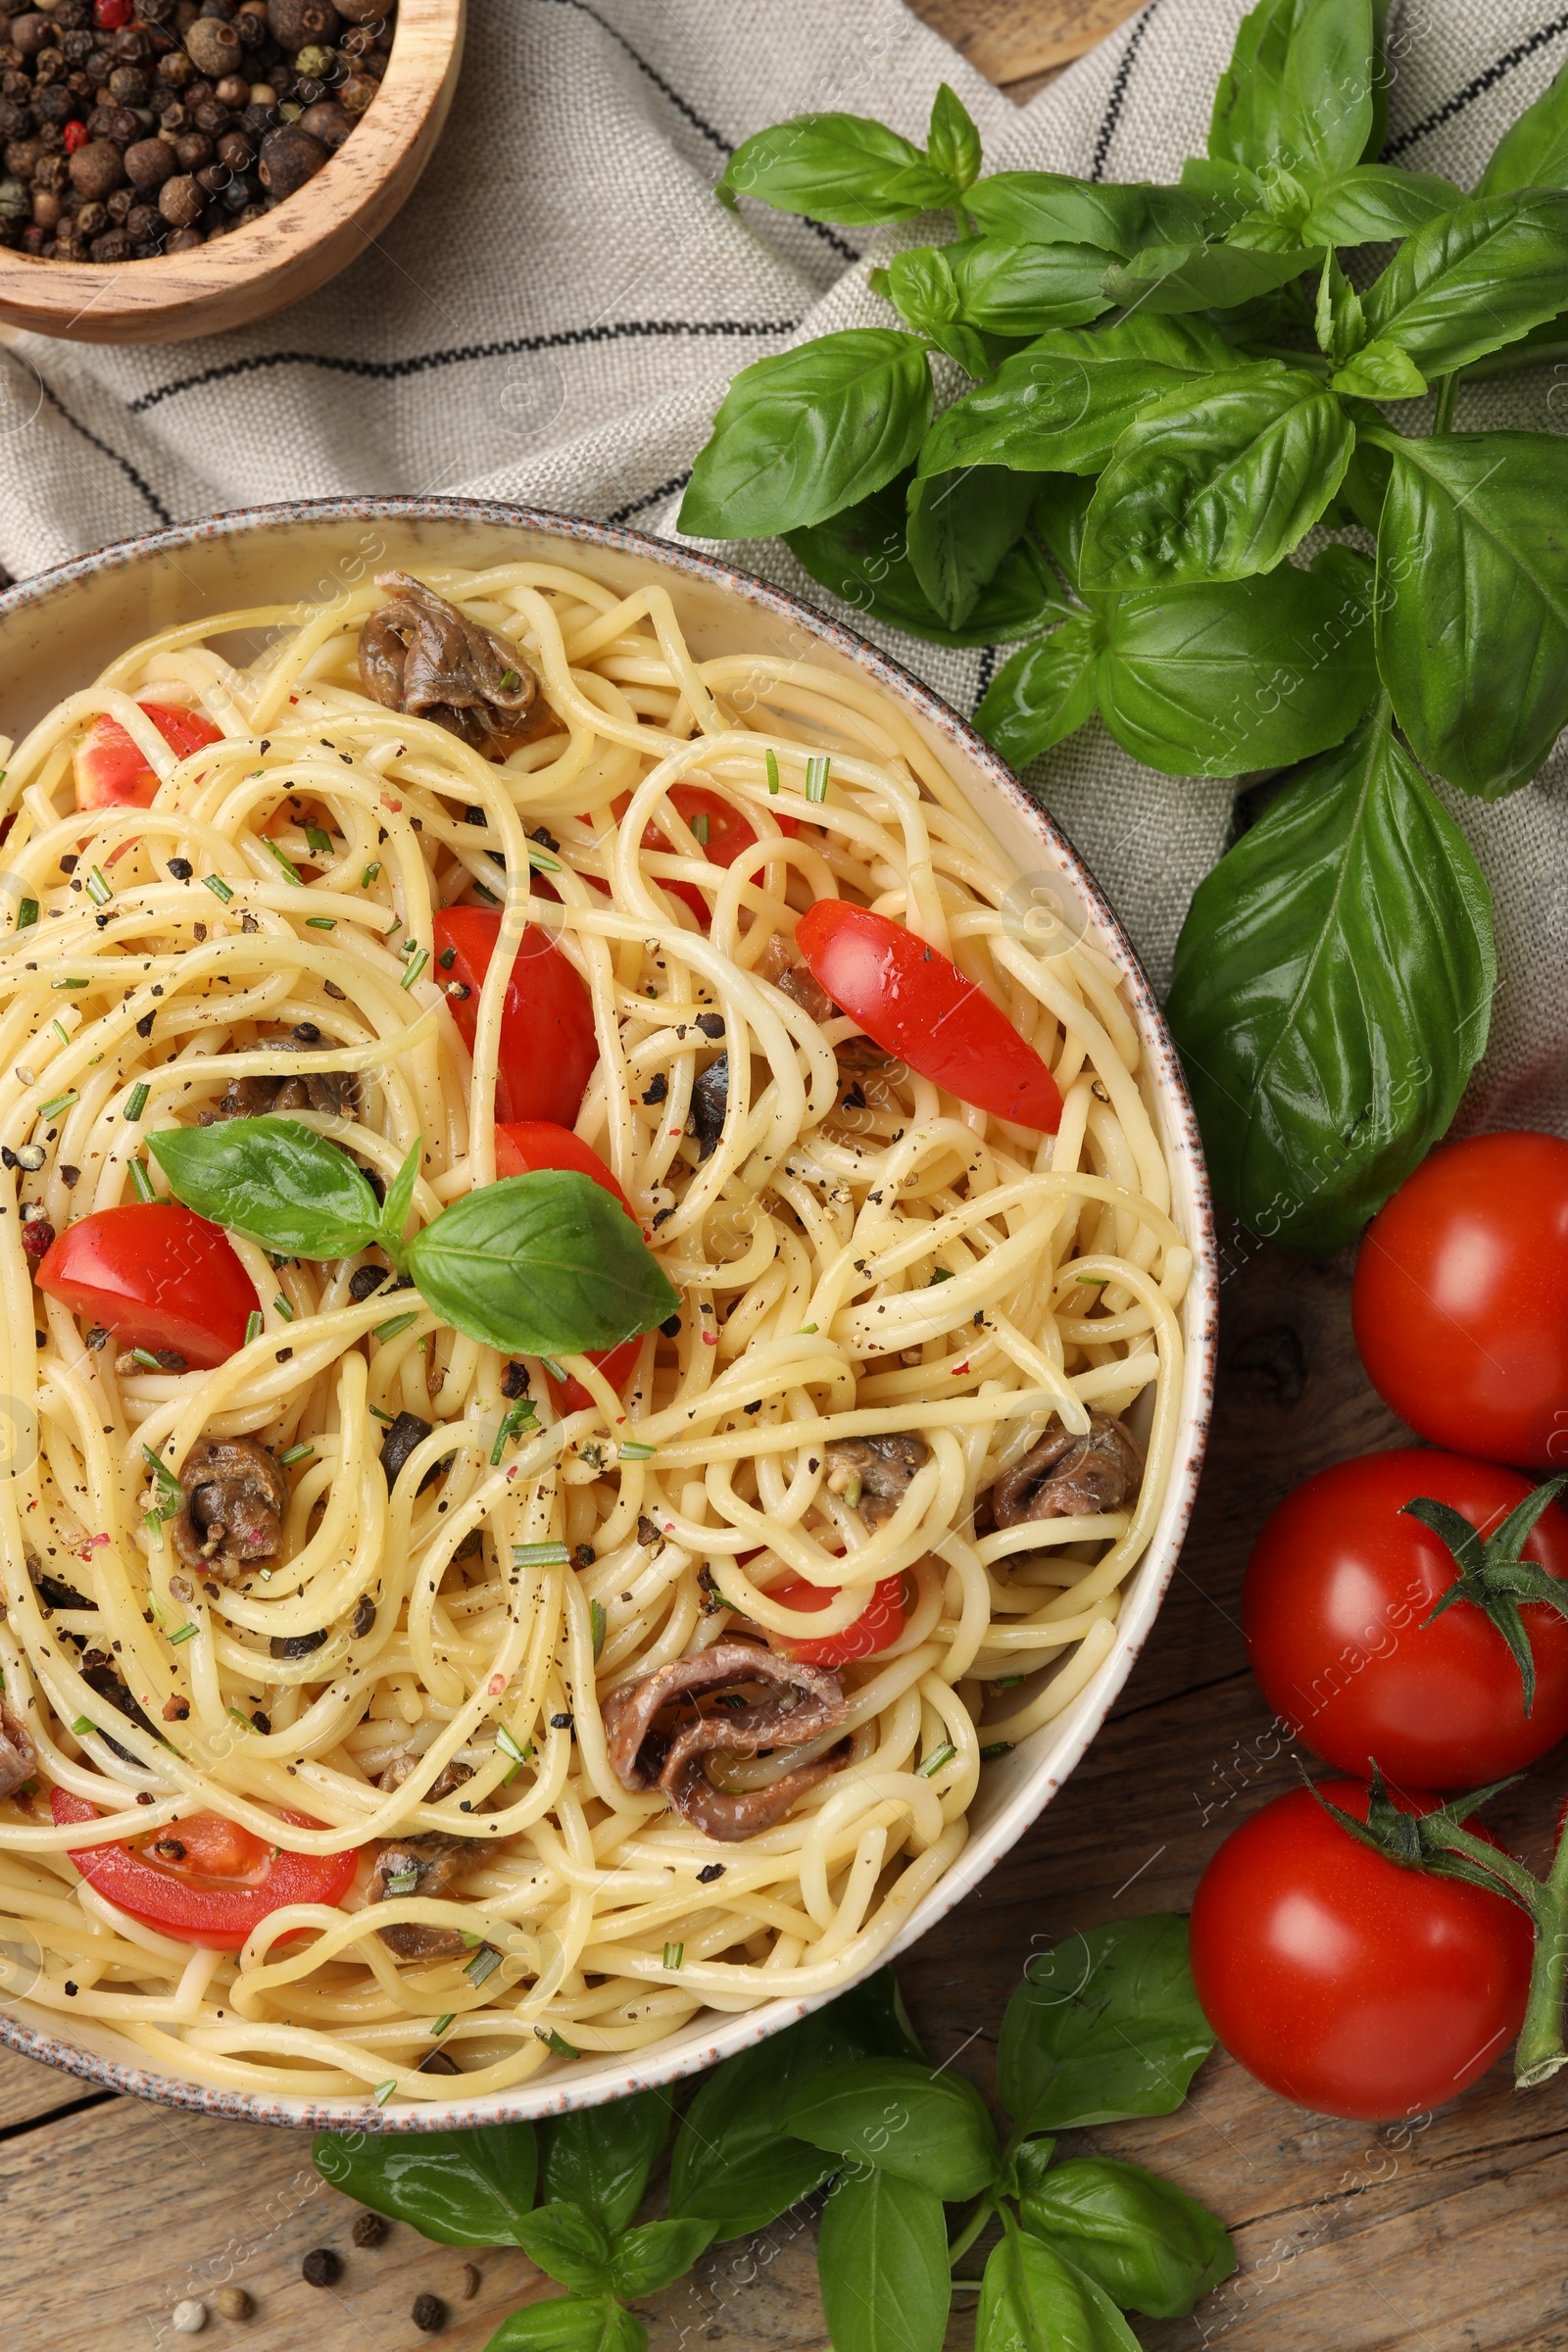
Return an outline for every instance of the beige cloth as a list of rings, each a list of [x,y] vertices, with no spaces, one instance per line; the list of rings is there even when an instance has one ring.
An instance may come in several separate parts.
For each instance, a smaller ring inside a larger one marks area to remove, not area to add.
[[[680,487],[728,379],[742,364],[837,326],[889,319],[856,257],[875,249],[875,232],[815,227],[749,206],[732,215],[710,192],[733,145],[769,122],[822,107],[876,115],[918,140],[939,81],[953,84],[982,127],[988,168],[1048,168],[1113,178],[1174,178],[1185,154],[1202,151],[1210,99],[1246,0],[1157,0],[1020,112],[895,0],[472,0],[467,59],[448,133],[416,195],[368,255],[318,295],[252,327],[190,345],[120,350],[22,338],[0,365],[0,563],[19,575],[150,526],[275,499],[348,492],[472,492],[620,520],[672,536]],[[1481,857],[1495,897],[1502,975],[1489,1054],[1465,1108],[1466,1123],[1568,1125],[1568,960],[1563,952],[1568,776],[1560,751],[1535,786],[1493,809],[1446,796]],[[1472,184],[1499,134],[1568,58],[1568,14],[1548,0],[1393,0],[1390,157]],[[1193,887],[1226,846],[1235,796],[1222,784],[1160,777],[1125,758],[1097,723],[1040,762],[1029,777],[1102,882],[1160,989]],[[1554,426],[1554,376],[1542,369],[1461,397],[1458,422]],[[870,632],[966,710],[996,665],[995,652],[951,653],[871,625]],[[729,552],[833,610],[777,543]]]

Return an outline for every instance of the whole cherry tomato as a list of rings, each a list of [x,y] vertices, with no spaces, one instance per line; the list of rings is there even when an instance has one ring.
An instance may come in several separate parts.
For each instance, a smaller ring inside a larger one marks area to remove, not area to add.
[[[35,1278],[39,1288],[77,1314],[106,1327],[126,1346],[177,1351],[190,1364],[207,1370],[223,1362],[243,1346],[249,1317],[259,1304],[254,1285],[220,1228],[175,1202],[135,1202],[89,1214],[65,1227],[44,1255]]]
[[[197,1814],[136,1842],[109,1842],[67,1850],[83,1878],[117,1907],[165,1934],[203,1948],[238,1951],[255,1926],[271,1913],[292,1904],[338,1905],[353,1881],[360,1857],[357,1850],[325,1855],[298,1854],[269,1843],[216,1814]],[[94,1806],[57,1787],[50,1791],[54,1820],[63,1826],[99,1819]],[[321,1826],[304,1814],[284,1811],[277,1816],[282,1824],[313,1829]]]
[[[529,926],[523,934],[504,997],[495,1105],[502,1121],[554,1121],[570,1128],[599,1056],[590,995],[577,973],[541,928]],[[478,994],[499,937],[501,914],[481,907],[456,906],[436,912],[433,926],[439,970],[469,989],[467,998],[451,1000],[454,1018],[471,1053],[476,1029]]]
[[[1209,1863],[1198,1889],[1191,1920],[1191,1964],[1200,2002],[1222,2044],[1260,2082],[1300,2106],[1350,2119],[1377,2123],[1421,2113],[1458,2095],[1498,2058],[1519,2031],[1526,2004],[1533,1949],[1532,1923],[1510,1900],[1483,1888],[1399,1866],[1360,1844],[1326,1812],[1312,1791],[1300,1788],[1271,1801],[1233,1832]],[[1365,1820],[1369,1792],[1359,1781],[1320,1784],[1323,1796]],[[1395,1799],[1401,1812],[1431,1812],[1437,1797],[1400,1793]]]
[[[811,1642],[769,1634],[771,1644],[798,1662],[833,1668],[847,1661],[879,1654],[899,1640],[906,1624],[906,1591],[903,1573],[877,1581],[860,1615],[840,1632]],[[793,1611],[813,1612],[825,1608],[839,1596],[839,1589],[818,1587],[802,1578],[793,1578],[768,1590],[768,1598]]]
[[[1515,1132],[1483,1136],[1442,1147],[1405,1182],[1373,1221],[1362,1243],[1352,1286],[1354,1338],[1368,1375],[1382,1396],[1420,1436],[1456,1450],[1548,1471],[1568,1469],[1568,1142],[1545,1134]]]
[[[151,807],[161,781],[125,729],[116,719],[100,716],[75,750],[74,765],[77,806],[82,811],[112,806]],[[175,755],[182,758],[220,739],[220,731],[200,710],[144,700],[138,705]]]
[[[844,901],[818,900],[800,917],[796,942],[817,983],[882,1049],[903,1058],[914,1071],[975,1106],[1039,1131],[1055,1133],[1062,1111],[1061,1096],[1049,1067],[1016,1031],[993,1002],[949,959],[901,923]]]
[[[1350,1460],[1309,1478],[1273,1512],[1256,1539],[1243,1589],[1243,1625],[1253,1674],[1268,1703],[1319,1755],[1344,1770],[1365,1776],[1373,1763],[1397,1786],[1463,1789],[1515,1773],[1568,1735],[1568,1622],[1546,1603],[1523,1602],[1520,1617],[1535,1660],[1536,1688],[1527,1716],[1521,1671],[1502,1634],[1480,1605],[1463,1598],[1425,1622],[1461,1572],[1458,1562],[1437,1534],[1403,1510],[1418,1495],[1446,1503],[1487,1535],[1531,1492],[1528,1480],[1494,1463],[1413,1446]],[[1568,1581],[1568,1513],[1549,1503],[1523,1547],[1523,1556]]]
[[[569,1130],[554,1122],[535,1120],[496,1124],[497,1177],[506,1178],[543,1169],[564,1169],[586,1175],[612,1195],[636,1222],[629,1202],[603,1156]],[[608,1350],[589,1350],[589,1360],[598,1366],[617,1394],[623,1394],[641,1353],[641,1338],[632,1338]],[[563,1383],[550,1379],[559,1411],[565,1413],[587,1408],[594,1400],[584,1386],[572,1376]]]

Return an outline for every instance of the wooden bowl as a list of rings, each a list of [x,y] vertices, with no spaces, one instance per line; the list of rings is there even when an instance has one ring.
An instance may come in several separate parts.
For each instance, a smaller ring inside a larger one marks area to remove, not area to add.
[[[88,344],[183,342],[254,321],[312,293],[354,260],[405,203],[431,157],[451,104],[463,51],[466,0],[399,0],[397,30],[380,92],[343,146],[308,184],[267,216],[205,246],[177,255],[115,264],[46,262],[0,248],[0,322]]]

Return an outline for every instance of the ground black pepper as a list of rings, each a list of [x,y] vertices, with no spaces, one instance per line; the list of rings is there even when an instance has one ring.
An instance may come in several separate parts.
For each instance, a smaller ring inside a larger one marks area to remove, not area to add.
[[[0,0],[0,247],[44,260],[117,262],[189,251],[266,215],[316,176],[377,96],[395,32],[397,0]]]

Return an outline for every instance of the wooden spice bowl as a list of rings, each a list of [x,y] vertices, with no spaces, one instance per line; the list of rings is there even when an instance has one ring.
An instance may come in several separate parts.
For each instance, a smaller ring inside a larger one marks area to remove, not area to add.
[[[54,262],[0,249],[0,322],[61,338],[94,344],[176,343],[249,323],[312,293],[352,262],[404,205],[429,161],[450,108],[463,52],[466,0],[399,0],[397,27],[380,92],[344,144],[307,184],[267,216],[189,252],[112,264]]]

